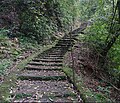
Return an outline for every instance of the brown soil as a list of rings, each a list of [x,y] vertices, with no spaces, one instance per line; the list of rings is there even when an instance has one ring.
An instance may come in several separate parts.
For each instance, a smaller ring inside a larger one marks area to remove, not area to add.
[[[72,62],[71,52],[67,52],[69,53],[65,56],[64,60],[64,64],[65,64],[70,67],[75,69],[76,73],[81,76],[82,76],[84,84],[92,91],[96,93],[101,93],[105,96],[109,98],[109,99],[113,101],[115,100],[116,102],[119,101],[120,101],[120,92],[116,90],[110,85],[108,83],[104,82],[101,79],[100,81],[99,75],[100,77],[103,72],[99,71],[97,71],[98,67],[97,68],[98,59],[100,58],[97,58],[96,54],[91,52],[91,51],[86,44],[82,43],[78,43],[74,46],[72,54],[73,56],[74,63],[73,63]],[[105,73],[103,77],[104,78],[107,80],[109,79],[106,75]],[[74,67],[73,65],[71,64],[74,64]]]

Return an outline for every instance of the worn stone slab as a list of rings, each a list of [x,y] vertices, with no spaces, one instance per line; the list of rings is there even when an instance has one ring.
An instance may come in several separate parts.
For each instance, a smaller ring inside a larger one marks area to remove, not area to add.
[[[50,57],[43,57],[43,59],[63,59],[63,57],[52,57],[48,56]]]
[[[36,62],[32,61],[27,64],[31,65],[42,66],[62,66],[62,63],[48,63]]]
[[[44,56],[46,57],[63,57],[63,55],[51,55],[47,54],[47,55]]]
[[[39,70],[30,70],[32,71],[28,70],[23,70],[25,71],[22,71],[21,75],[26,76],[32,76],[30,75],[34,76],[32,75],[37,76],[65,76],[65,74],[62,70],[60,71],[54,71],[53,69],[53,71]]]
[[[42,59],[36,58],[31,61],[42,62],[56,62],[54,63],[58,62],[62,62],[62,59],[54,59],[56,60],[52,59]]]
[[[65,74],[63,74],[65,73],[61,71],[57,71],[51,70],[53,71],[39,70],[41,71],[35,70],[30,70],[32,71],[28,70],[24,70],[21,74],[20,73],[18,78],[22,80],[66,80],[67,78]]]
[[[70,97],[70,96],[66,98],[62,97],[47,97],[35,98],[31,98],[33,97],[29,98],[31,97],[20,99],[17,100],[17,99],[12,102],[13,103],[57,103],[55,102],[60,103],[78,103],[79,102],[77,98],[75,97]]]
[[[47,96],[48,98],[48,96],[55,97],[63,97],[71,95],[70,96],[76,95],[73,89],[71,84],[67,81],[33,81],[25,80],[21,81],[23,80],[18,80],[17,85],[17,87],[12,89],[11,95],[12,93],[12,95],[15,94],[23,94],[21,93],[32,95],[30,96],[34,96],[35,94],[39,96],[40,94],[43,98],[43,96]]]
[[[30,70],[61,70],[61,67],[59,66],[60,67],[56,66],[39,66],[27,65],[25,68],[25,69]]]

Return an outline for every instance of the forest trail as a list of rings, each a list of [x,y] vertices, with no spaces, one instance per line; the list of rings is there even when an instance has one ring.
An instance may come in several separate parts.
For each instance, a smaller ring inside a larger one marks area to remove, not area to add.
[[[31,102],[29,103],[38,102],[76,102],[80,102],[80,97],[76,91],[77,90],[74,90],[73,84],[70,83],[66,75],[62,70],[62,61],[65,54],[68,50],[69,48],[73,46],[74,42],[74,40],[76,36],[75,35],[70,38],[70,37],[65,36],[60,40],[58,42],[55,46],[44,52],[35,58],[30,62],[27,65],[22,71],[18,74],[17,87],[12,89],[12,93],[11,94],[14,99],[11,101],[14,103],[26,103]]]

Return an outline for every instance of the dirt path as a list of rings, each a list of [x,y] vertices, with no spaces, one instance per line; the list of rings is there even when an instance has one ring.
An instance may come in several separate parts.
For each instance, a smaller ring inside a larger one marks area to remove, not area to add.
[[[72,39],[76,38],[73,36],[71,41],[70,38],[66,36],[65,36],[60,40],[59,40],[55,47],[52,48],[44,52],[27,64],[27,66],[18,74],[17,86],[16,88],[12,88],[11,93],[12,98],[12,103],[28,103],[51,102],[81,102],[78,100],[80,100],[79,96],[73,88],[74,88],[72,84],[68,81],[67,77],[63,71],[62,70],[62,63],[63,57],[70,47],[74,44],[74,40]]]

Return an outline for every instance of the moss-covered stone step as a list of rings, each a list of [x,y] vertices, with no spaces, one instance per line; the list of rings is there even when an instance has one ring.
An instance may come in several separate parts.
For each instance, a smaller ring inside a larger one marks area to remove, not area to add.
[[[43,57],[43,59],[63,59],[63,57],[56,57],[58,56],[54,57],[49,57],[51,56],[47,57]]]
[[[52,53],[54,51],[61,51],[61,48],[58,48],[56,46],[52,47],[52,51],[51,49]]]
[[[53,48],[46,53],[55,52],[60,52],[62,50],[60,48],[52,47]]]
[[[66,80],[66,74],[65,76],[64,71],[63,73],[61,69],[61,71],[57,71],[51,70],[52,71],[46,70],[26,70],[22,71],[19,75],[19,78],[23,80],[27,79],[28,81],[28,79],[33,80]]]
[[[33,81],[40,80],[48,81],[51,80],[58,80],[56,81],[62,80],[66,80],[66,76],[40,76],[28,75],[30,76],[26,75],[27,76],[23,75],[19,75],[18,78],[18,79],[25,80],[35,80]]]
[[[62,96],[46,96],[42,95],[38,96],[31,96],[31,94],[26,94],[22,93],[24,94],[18,94],[16,95],[14,101],[13,99],[13,103],[51,103],[55,102],[60,103],[78,103],[79,102],[77,97],[76,96],[72,96],[68,94],[64,94],[66,95],[61,97]]]
[[[56,44],[56,46],[64,46],[62,47],[66,46],[64,47],[68,46],[72,46],[72,44],[68,43],[69,44],[64,44],[58,43],[60,44]]]
[[[58,97],[61,98],[59,97],[66,98],[71,98],[69,97],[74,98],[76,98],[77,95],[74,93],[69,94],[71,93],[66,94],[68,93],[61,95],[56,95],[52,96],[52,95],[47,96],[43,95],[38,98],[40,98],[44,97],[45,98],[54,98]],[[14,97],[15,95],[15,99],[19,99],[23,98],[32,97],[33,95],[34,94],[29,94],[22,93],[18,94],[11,94],[11,97]]]
[[[56,49],[62,49],[63,48],[67,50],[68,47],[66,46],[55,46]]]
[[[71,84],[67,81],[52,81],[54,80],[48,81],[35,81],[31,80],[33,81],[29,80],[18,80],[16,88],[13,88],[11,91],[12,94],[23,94],[21,93],[28,94],[35,95],[35,94],[39,96],[39,95],[46,96],[46,97],[49,96],[56,97],[60,97],[61,95],[61,97],[76,96],[76,93],[75,93],[73,88]]]
[[[51,66],[53,67],[49,66],[34,66],[28,65],[23,69],[32,70],[61,70],[61,69],[60,65],[59,67],[57,66]]]
[[[75,44],[73,40],[71,41],[73,42],[66,40],[60,40],[60,42],[59,40],[57,44],[72,44],[70,43]]]
[[[70,47],[68,46],[67,46],[63,45],[65,46],[59,45],[55,47],[57,48],[61,48],[68,49]]]
[[[36,58],[31,61],[40,62],[50,62],[61,63],[62,61],[62,59],[55,59],[57,60],[51,59],[42,59]]]
[[[74,39],[72,38],[63,38],[59,41],[74,41]]]
[[[70,44],[74,44],[74,42],[66,41],[59,41],[58,44],[55,45],[63,44],[67,44],[66,45]]]
[[[68,36],[70,37],[67,36],[62,38],[65,39],[75,39],[75,37],[71,36],[73,37]]]
[[[35,76],[66,76],[64,72],[62,70],[60,71],[61,70],[57,71],[51,70],[53,71],[45,70],[23,70],[25,71],[21,71],[20,75],[27,76],[32,76],[30,75]]]
[[[56,57],[62,57],[63,55],[59,53],[60,54],[54,54],[48,53],[44,56],[56,56],[54,57],[58,56]]]
[[[74,45],[71,43],[74,43],[69,41],[69,42],[60,41],[64,43],[59,43],[60,46],[60,44],[64,46],[64,44],[70,46]],[[57,45],[57,44],[56,43],[56,45]]]
[[[48,57],[46,58],[63,58],[63,56],[61,54],[60,56],[56,55],[47,55],[42,58]]]
[[[62,46],[66,45],[71,46],[75,44],[74,41],[68,41],[64,40],[66,41],[63,40],[61,41],[59,41],[58,44],[55,45],[64,45]]]
[[[49,55],[53,56],[51,55],[55,56],[58,55],[56,56],[61,56],[62,55],[61,52],[57,53],[55,53],[49,52],[51,53],[48,53],[45,55]]]
[[[57,61],[52,62],[54,61],[51,62],[49,61],[32,61],[29,63],[28,64],[32,65],[30,64],[37,65],[42,65],[40,64],[47,65],[62,65],[62,60],[61,62],[59,61],[55,62]]]
[[[45,55],[51,54],[52,55],[61,55],[61,51],[57,52],[51,52],[53,51],[46,53]]]
[[[62,66],[62,63],[47,63],[35,62],[30,62],[27,64],[31,65],[42,66]]]
[[[68,40],[61,40],[57,43],[60,44],[69,44],[74,43],[73,39],[72,41]]]

